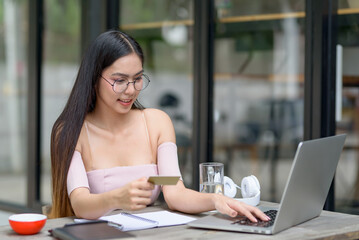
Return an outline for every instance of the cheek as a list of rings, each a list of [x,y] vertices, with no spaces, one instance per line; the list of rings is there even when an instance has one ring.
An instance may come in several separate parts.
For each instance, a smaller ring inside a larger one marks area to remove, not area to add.
[[[136,91],[135,98],[137,100],[141,92],[140,91]]]
[[[109,84],[108,86],[103,84],[104,83],[100,83],[97,88],[96,91],[97,96],[103,99],[111,99],[114,95],[115,93],[113,91],[111,86]]]

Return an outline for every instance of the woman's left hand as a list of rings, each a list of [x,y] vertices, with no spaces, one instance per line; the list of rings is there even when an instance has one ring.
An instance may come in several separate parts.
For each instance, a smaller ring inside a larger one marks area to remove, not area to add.
[[[257,218],[258,218],[263,221],[267,221],[271,219],[262,212],[262,211],[255,207],[251,206],[239,201],[225,196],[220,194],[214,194],[214,205],[215,207],[220,213],[228,215],[232,217],[236,217],[238,214],[246,216],[249,220],[253,222],[257,222]]]

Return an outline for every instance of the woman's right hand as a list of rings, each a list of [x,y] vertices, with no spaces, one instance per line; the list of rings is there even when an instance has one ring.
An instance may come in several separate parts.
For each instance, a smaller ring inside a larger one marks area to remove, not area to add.
[[[129,183],[123,187],[114,191],[113,194],[115,206],[119,206],[117,208],[121,209],[134,211],[135,210],[139,210],[144,208],[151,203],[152,190],[154,190],[154,186],[152,183],[148,182],[146,177],[144,177]]]

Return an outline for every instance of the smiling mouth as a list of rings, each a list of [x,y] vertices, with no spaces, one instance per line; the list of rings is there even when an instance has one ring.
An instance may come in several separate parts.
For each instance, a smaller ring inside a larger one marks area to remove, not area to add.
[[[126,100],[118,99],[116,100],[124,103],[129,103],[133,100],[129,99],[131,100]]]

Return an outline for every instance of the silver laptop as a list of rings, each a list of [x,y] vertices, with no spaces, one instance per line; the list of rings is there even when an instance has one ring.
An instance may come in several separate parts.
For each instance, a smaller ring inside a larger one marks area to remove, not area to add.
[[[271,211],[267,214],[275,213],[274,221],[266,222],[251,223],[246,217],[237,217],[233,218],[219,213],[203,217],[187,224],[192,227],[222,230],[267,234],[274,234],[288,228],[319,216],[323,208],[331,183],[333,179],[344,143],[346,134],[300,142],[298,146],[289,176],[282,197],[279,207],[275,208],[267,206],[258,206],[264,212]]]

